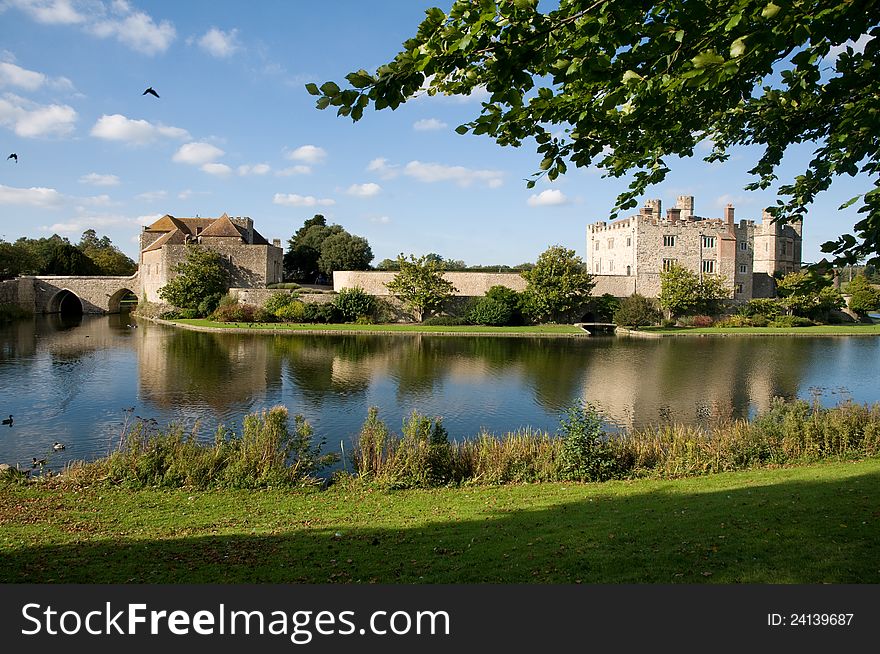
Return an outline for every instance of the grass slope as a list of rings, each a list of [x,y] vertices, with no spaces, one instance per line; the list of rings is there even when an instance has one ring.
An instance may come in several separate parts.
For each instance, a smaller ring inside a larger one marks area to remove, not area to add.
[[[468,582],[639,583],[880,583],[880,458],[793,468],[758,470],[671,481],[646,480],[597,484],[554,484],[385,492],[361,485],[333,486],[327,492],[132,490],[97,485],[83,490],[10,485],[0,489],[0,582],[178,583],[225,582],[304,582],[463,583]]]

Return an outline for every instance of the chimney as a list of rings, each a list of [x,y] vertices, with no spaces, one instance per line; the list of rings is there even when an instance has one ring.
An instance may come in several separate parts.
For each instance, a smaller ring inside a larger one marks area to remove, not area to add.
[[[671,208],[667,210],[667,217],[670,222],[675,223],[679,221],[681,217],[681,208]]]
[[[676,208],[682,209],[681,214],[681,218],[689,218],[693,216],[694,204],[694,196],[677,196]]]
[[[276,247],[281,247],[281,239],[277,238],[274,238],[272,241],[272,245]]]
[[[729,230],[733,230],[734,224],[734,212],[735,210],[732,204],[728,203],[725,208],[724,215],[725,221]]]
[[[652,211],[652,215],[658,218],[662,217],[661,216],[661,199],[651,199],[646,202],[646,206],[651,207]]]

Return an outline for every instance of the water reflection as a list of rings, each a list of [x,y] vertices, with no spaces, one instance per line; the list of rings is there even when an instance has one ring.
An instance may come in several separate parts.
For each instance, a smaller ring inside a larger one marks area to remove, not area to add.
[[[147,323],[130,330],[127,316],[69,318],[53,316],[0,327],[0,415],[15,414],[15,428],[0,433],[0,462],[31,459],[57,440],[70,440],[66,458],[86,458],[103,453],[118,440],[126,408],[136,406],[135,415],[167,422],[200,423],[206,438],[219,423],[237,427],[245,413],[280,403],[307,417],[331,445],[353,437],[371,405],[377,405],[393,429],[414,409],[442,417],[454,438],[470,437],[484,428],[498,433],[524,426],[555,430],[562,409],[580,399],[596,404],[611,423],[627,428],[669,421],[692,423],[745,416],[766,408],[774,396],[810,398],[815,393],[828,405],[849,397],[861,403],[880,400],[874,380],[880,357],[880,338],[799,338],[757,337],[643,340],[606,338],[567,339],[455,337],[420,335],[243,335],[190,332]]]

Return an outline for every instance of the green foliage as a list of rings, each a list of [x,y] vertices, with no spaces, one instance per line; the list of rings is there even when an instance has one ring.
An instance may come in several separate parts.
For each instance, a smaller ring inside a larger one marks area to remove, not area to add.
[[[290,293],[278,292],[271,295],[263,305],[263,308],[270,313],[277,316],[279,312],[298,300],[298,294],[294,293]]]
[[[861,316],[865,316],[870,312],[880,310],[880,290],[871,285],[864,275],[858,275],[846,286],[846,291],[850,296],[849,307],[852,311]]]
[[[522,310],[524,300],[522,294],[506,286],[500,285],[496,285],[489,288],[484,297],[499,303],[504,306],[511,316],[506,324],[511,325],[521,325],[524,321]]]
[[[875,64],[880,43],[869,39],[862,52],[843,45],[869,33],[876,37],[877,14],[871,2],[773,2],[754,0],[698,3],[682,0],[630,3],[577,0],[549,4],[520,0],[505,3],[455,0],[448,12],[433,8],[393,60],[379,66],[375,72],[360,70],[347,76],[350,87],[330,82],[306,85],[320,110],[333,107],[338,115],[360,121],[367,107],[392,110],[416,96],[438,94],[468,96],[478,89],[489,89],[478,116],[455,130],[488,136],[503,146],[515,146],[534,141],[540,163],[529,187],[545,174],[551,181],[567,171],[568,165],[595,166],[611,177],[630,176],[629,188],[618,196],[612,214],[634,207],[649,186],[663,182],[675,157],[692,157],[699,143],[710,138],[713,147],[705,161],[725,161],[734,146],[755,145],[763,152],[749,172],[755,177],[748,190],[775,188],[781,162],[790,147],[809,141],[814,152],[805,158],[804,171],[780,186],[772,215],[784,223],[803,218],[812,203],[840,175],[861,175],[864,191],[843,206],[859,203],[861,218],[852,231],[822,245],[823,250],[849,263],[880,254],[880,189],[875,182],[880,166],[880,144],[876,139],[876,97],[880,83]]]
[[[80,243],[76,245],[71,244],[68,239],[55,235],[48,238],[35,239],[21,238],[14,243],[9,243],[0,239],[0,279],[6,279],[25,274],[31,275],[131,275],[137,270],[136,264],[116,247],[107,236],[97,238],[95,231],[90,229],[83,233]]]
[[[570,407],[561,421],[562,435],[562,444],[560,454],[559,474],[561,479],[571,481],[604,481],[619,477],[621,473],[615,451],[604,431],[601,418],[595,408],[588,404]]]
[[[469,312],[467,318],[470,323],[477,325],[502,326],[510,324],[513,316],[513,311],[507,303],[488,297],[483,297],[478,300]]]
[[[440,262],[430,259],[427,255],[417,258],[412,254],[407,261],[402,252],[398,257],[397,262],[399,270],[392,281],[385,284],[392,294],[401,300],[416,317],[420,321],[430,314],[440,310],[444,302],[450,298],[456,290],[453,284],[444,278]]]
[[[524,304],[531,318],[538,322],[570,322],[578,320],[584,312],[590,300],[590,294],[595,284],[583,261],[574,251],[557,245],[549,248],[541,253],[533,269],[520,273],[527,281]]]
[[[33,317],[33,313],[15,304],[0,303],[0,324]]]
[[[839,309],[845,306],[845,301],[839,291],[833,287],[832,277],[811,271],[800,271],[787,274],[777,283],[777,293],[780,297],[779,302],[788,314],[816,320],[825,321],[832,310]]]
[[[615,314],[621,308],[621,300],[609,293],[605,293],[600,296],[591,298],[590,302],[588,306],[588,310],[594,313],[598,322],[612,322]]]
[[[330,324],[339,322],[340,316],[334,304],[330,303],[304,303],[302,322],[319,323],[323,323]]]
[[[374,313],[376,306],[375,298],[367,293],[359,287],[340,289],[334,300],[334,303],[338,312],[346,322],[353,322],[361,318],[370,316]]]
[[[717,314],[721,300],[730,297],[730,290],[726,287],[724,279],[718,276],[705,274],[701,277],[696,273],[677,264],[673,264],[670,268],[660,273],[661,285],[661,292],[659,298],[660,307],[670,312],[672,316],[700,313]]]
[[[753,317],[756,316],[763,316],[764,318],[771,319],[779,315],[785,309],[778,300],[771,298],[757,298],[748,301],[743,310],[747,316]]]
[[[298,281],[313,283],[319,274],[332,275],[333,270],[366,270],[374,257],[366,239],[351,235],[339,225],[327,225],[324,215],[317,214],[312,218],[305,221],[303,226],[288,240],[288,250],[284,256],[284,267],[286,275]]]
[[[660,321],[660,313],[657,308],[653,299],[647,298],[639,294],[635,293],[621,301],[619,309],[614,313],[613,318],[614,323],[618,325],[635,328],[646,326],[655,325]]]
[[[119,449],[106,458],[90,465],[101,469],[106,480],[136,488],[156,486],[164,487],[223,488],[259,488],[311,484],[316,482],[314,475],[335,460],[334,455],[321,455],[320,444],[313,443],[313,429],[301,415],[295,415],[293,430],[289,426],[289,416],[286,407],[278,406],[245,417],[241,435],[219,429],[212,444],[205,443],[175,425],[163,433],[151,431],[143,420],[127,432]]]
[[[376,265],[376,269],[380,271],[394,271],[399,270],[399,267],[397,261],[386,258],[381,261]]]
[[[784,328],[803,327],[810,326],[814,324],[810,319],[801,316],[789,315],[781,315],[768,322],[767,326],[774,328]]]
[[[306,305],[301,301],[297,300],[293,300],[292,302],[278,308],[273,314],[277,320],[284,322],[300,323],[305,321],[305,309]]]
[[[227,304],[219,306],[210,316],[211,319],[218,322],[226,322],[249,323],[267,322],[267,318],[274,318],[274,315],[263,309],[254,305],[234,303],[236,304]]]
[[[217,307],[221,298],[227,289],[229,276],[218,253],[197,245],[188,245],[186,251],[186,259],[175,267],[175,277],[159,290],[159,297],[173,306],[198,312],[202,316],[207,315]]]
[[[137,269],[136,263],[112,244],[111,240],[106,235],[99,239],[92,228],[83,233],[77,248],[85,254],[96,266],[100,275],[121,276],[133,275]]]

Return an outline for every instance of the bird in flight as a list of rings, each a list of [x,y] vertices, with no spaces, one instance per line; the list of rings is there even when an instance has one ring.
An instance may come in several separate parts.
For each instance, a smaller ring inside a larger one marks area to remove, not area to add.
[[[149,87],[144,91],[142,95],[145,95],[150,94],[158,98],[160,97],[158,93],[151,87]]]
[[[15,153],[11,153],[7,158],[7,160],[12,159],[17,163],[18,163],[18,155]]]

